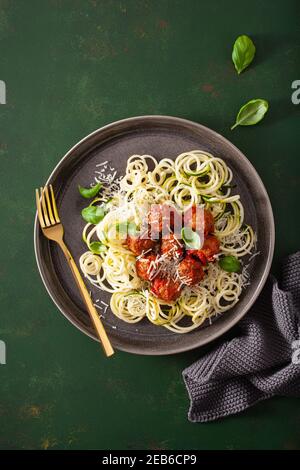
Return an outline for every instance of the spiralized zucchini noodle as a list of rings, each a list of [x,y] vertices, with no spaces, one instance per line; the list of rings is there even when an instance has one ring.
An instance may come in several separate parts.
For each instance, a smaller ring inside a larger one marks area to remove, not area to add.
[[[106,215],[97,225],[88,223],[83,230],[83,237],[88,249],[80,258],[80,267],[85,276],[95,287],[111,293],[110,307],[115,316],[128,323],[136,323],[146,318],[155,325],[162,326],[176,333],[186,333],[197,328],[208,320],[231,309],[238,301],[242,291],[249,281],[245,263],[241,272],[226,272],[220,266],[217,259],[224,255],[232,255],[240,259],[252,253],[255,248],[256,236],[251,226],[244,223],[244,209],[238,194],[232,194],[232,171],[222,159],[202,150],[183,152],[175,160],[164,158],[158,161],[151,155],[133,155],[128,159],[126,172],[109,198],[105,203]],[[205,275],[198,285],[184,287],[177,301],[165,302],[151,293],[148,282],[139,278],[136,269],[136,257],[128,248],[124,242],[124,235],[115,228],[131,223],[140,228],[145,216],[145,207],[152,204],[168,204],[184,211],[195,204],[209,210],[213,214],[215,227],[214,233],[220,242],[220,252],[211,263],[204,267]],[[94,241],[101,242],[102,250],[98,253],[92,252],[91,247]]]

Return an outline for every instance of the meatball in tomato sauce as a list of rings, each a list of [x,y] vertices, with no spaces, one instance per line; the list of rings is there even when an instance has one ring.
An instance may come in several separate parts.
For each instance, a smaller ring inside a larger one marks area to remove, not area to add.
[[[156,277],[151,284],[151,292],[160,299],[167,301],[174,301],[178,299],[180,295],[181,291],[181,284],[179,281],[175,281],[170,278]]]
[[[220,243],[217,237],[213,235],[209,235],[205,240],[201,249],[199,250],[189,250],[187,254],[195,256],[199,258],[202,263],[202,264],[206,265],[208,261],[212,261],[214,260],[214,256],[219,253],[220,249]]]
[[[151,238],[144,238],[132,236],[128,235],[126,241],[129,250],[133,252],[136,256],[138,256],[156,247],[156,243],[155,241],[150,239]]]
[[[214,255],[218,254],[220,250],[220,243],[217,237],[212,235],[205,239],[204,243],[200,251],[204,254],[208,261],[213,261],[214,259]]]
[[[183,247],[179,241],[173,233],[170,233],[162,239],[161,246],[161,253],[167,258],[174,258],[174,260],[176,260],[180,259],[183,255],[184,251]]]
[[[147,281],[151,281],[155,276],[158,268],[156,260],[156,255],[152,254],[150,254],[145,256],[138,259],[137,259],[136,263],[136,267],[137,275],[142,279]]]
[[[190,256],[186,256],[179,264],[177,270],[180,281],[184,284],[188,286],[192,286],[197,284],[204,278],[204,273],[201,262],[197,260]]]

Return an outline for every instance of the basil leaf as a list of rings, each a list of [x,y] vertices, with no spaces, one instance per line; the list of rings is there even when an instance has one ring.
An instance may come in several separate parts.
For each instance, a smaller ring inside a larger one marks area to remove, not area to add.
[[[252,99],[242,107],[239,112],[236,119],[236,123],[231,127],[231,131],[232,130],[239,125],[245,126],[254,125],[261,121],[268,110],[269,106],[268,101],[261,99]]]
[[[90,251],[91,251],[95,254],[99,254],[107,250],[107,247],[101,243],[99,242],[93,241],[95,242],[91,242],[89,246]]]
[[[86,222],[94,224],[98,224],[104,217],[106,212],[104,207],[102,206],[95,206],[91,205],[83,209],[81,213],[83,218]]]
[[[241,263],[235,256],[229,255],[221,258],[220,258],[219,262],[219,266],[225,271],[230,272],[239,272],[241,268]]]
[[[116,229],[119,233],[126,234],[128,233],[129,235],[134,236],[137,234],[137,227],[135,223],[134,222],[130,222],[124,221],[126,222],[121,222],[116,224]]]
[[[194,232],[191,228],[187,227],[183,227],[181,231],[181,236],[186,246],[190,249],[194,249],[196,250],[201,248],[202,244],[201,238],[200,237],[198,233]]]
[[[246,68],[250,65],[254,58],[256,50],[255,46],[251,38],[246,35],[240,35],[236,40],[233,47],[232,56],[232,60],[234,64],[236,70],[239,74]]]
[[[92,198],[96,196],[103,185],[102,183],[97,183],[97,184],[89,188],[85,188],[79,185],[78,184],[78,189],[80,193],[83,197],[88,199]]]

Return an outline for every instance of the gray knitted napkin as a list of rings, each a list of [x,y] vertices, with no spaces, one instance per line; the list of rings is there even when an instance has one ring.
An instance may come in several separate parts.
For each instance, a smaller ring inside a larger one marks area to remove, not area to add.
[[[190,398],[189,420],[195,422],[206,422],[240,412],[260,401],[276,395],[300,397],[300,343],[299,339],[300,327],[300,251],[286,259],[283,265],[282,276],[280,286],[274,277],[270,276],[263,290],[255,304],[239,323],[238,334],[234,339],[225,342],[183,371],[183,376]]]

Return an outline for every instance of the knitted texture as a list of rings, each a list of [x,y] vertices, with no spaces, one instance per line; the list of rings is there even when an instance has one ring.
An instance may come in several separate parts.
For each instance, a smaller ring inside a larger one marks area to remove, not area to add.
[[[281,287],[274,277],[270,276],[262,292],[254,305],[247,314],[239,323],[239,332],[237,337],[224,343],[216,349],[206,355],[183,371],[183,376],[190,398],[189,420],[193,422],[206,422],[240,412],[260,401],[276,395],[300,397],[300,343],[299,339],[300,325],[300,252],[288,257],[283,266]]]

